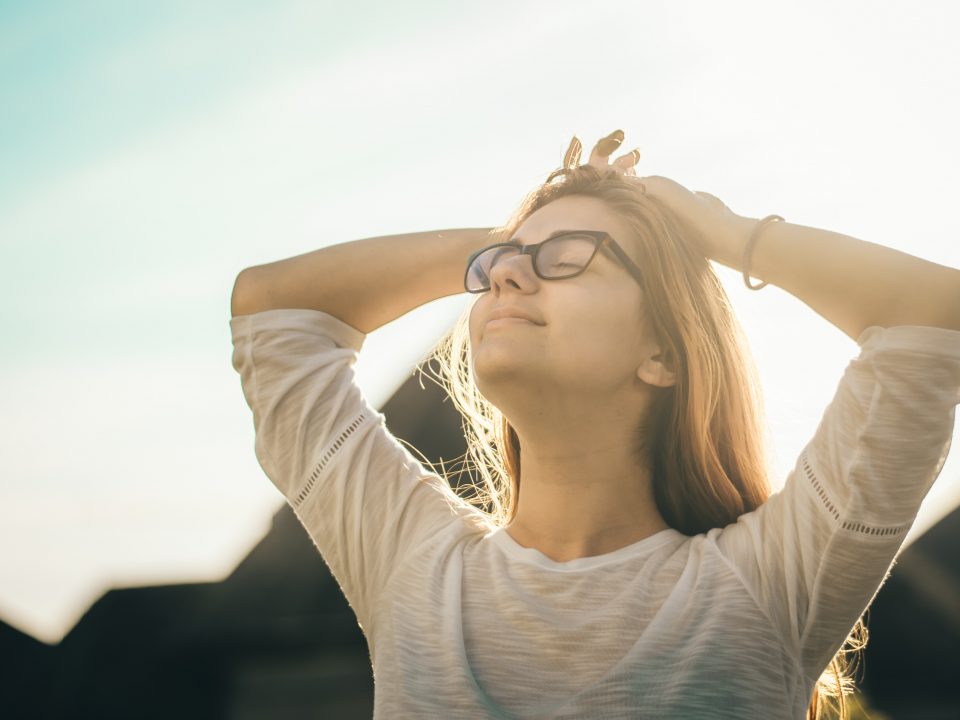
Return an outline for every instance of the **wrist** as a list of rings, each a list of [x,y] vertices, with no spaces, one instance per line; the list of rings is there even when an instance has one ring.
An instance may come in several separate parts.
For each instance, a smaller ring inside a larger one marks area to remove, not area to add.
[[[711,259],[735,270],[742,271],[743,252],[749,240],[761,219],[737,215],[730,227],[729,231],[718,245],[714,247]]]

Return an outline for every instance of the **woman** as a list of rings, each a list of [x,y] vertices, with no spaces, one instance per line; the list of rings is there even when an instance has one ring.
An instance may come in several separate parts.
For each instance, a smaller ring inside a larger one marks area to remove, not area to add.
[[[824,697],[850,691],[842,646],[863,641],[862,615],[884,580],[922,501],[945,461],[960,393],[960,302],[960,272],[854,238],[785,222],[739,217],[711,194],[691,192],[665,177],[636,178],[637,151],[608,162],[624,136],[619,130],[599,142],[583,166],[575,137],[560,168],[528,196],[505,227],[413,233],[354,241],[242,271],[232,296],[233,363],[255,418],[257,460],[297,513],[342,588],[367,638],[375,674],[375,717],[502,718],[795,718],[821,715]],[[860,344],[860,351],[782,490],[771,495],[764,449],[762,401],[745,341],[709,259],[775,284],[794,294]],[[484,482],[468,502],[404,448],[361,394],[351,370],[367,333],[426,302],[465,290],[477,298],[439,349],[451,394],[469,422],[466,434]]]

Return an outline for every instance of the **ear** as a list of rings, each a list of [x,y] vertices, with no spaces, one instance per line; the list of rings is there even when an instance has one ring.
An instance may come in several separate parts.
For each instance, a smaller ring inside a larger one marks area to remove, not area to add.
[[[666,387],[673,386],[676,382],[676,376],[674,371],[668,365],[663,358],[663,355],[657,349],[653,355],[647,357],[637,368],[637,375],[641,380],[650,385],[661,387]]]

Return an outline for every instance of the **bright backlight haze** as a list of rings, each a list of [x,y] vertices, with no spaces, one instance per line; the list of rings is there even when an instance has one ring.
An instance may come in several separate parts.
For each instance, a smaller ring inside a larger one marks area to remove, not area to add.
[[[500,225],[526,193],[557,167],[573,133],[589,148],[616,127],[627,133],[622,152],[641,147],[638,175],[663,175],[718,196],[737,213],[830,229],[960,269],[960,218],[956,213],[960,79],[957,6],[947,3],[626,1],[622,2],[342,3],[281,0],[267,3],[25,3],[0,5],[0,258],[5,300],[0,306],[0,458],[0,618],[48,642],[57,642],[100,593],[113,586],[219,579],[261,538],[282,499],[255,461],[252,418],[231,363],[229,298],[234,279],[241,269],[357,238],[421,230]],[[780,485],[814,430],[858,346],[801,302],[775,286],[749,292],[738,274],[717,264],[761,370]],[[465,294],[436,301],[369,335],[357,367],[368,399],[378,408],[406,378],[469,299]],[[960,503],[960,463],[954,451],[924,505],[908,542]]]

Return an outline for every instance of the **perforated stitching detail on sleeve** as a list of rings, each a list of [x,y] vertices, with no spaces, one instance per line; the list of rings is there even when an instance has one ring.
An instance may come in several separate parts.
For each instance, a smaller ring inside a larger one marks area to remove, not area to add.
[[[354,433],[367,419],[365,412],[353,420],[337,437],[324,453],[314,468],[305,485],[294,499],[293,506],[298,507],[307,497],[323,470],[336,453],[343,445],[348,437]]]
[[[840,521],[840,513],[836,506],[831,500],[826,490],[816,476],[808,461],[806,449],[801,454],[801,462],[802,468],[811,485],[826,509],[839,522],[842,529],[877,536],[893,536],[907,532],[911,526],[911,523],[882,527],[848,520]]]
[[[910,523],[894,526],[882,527],[869,525],[862,523],[849,521],[845,521],[841,527],[846,530],[851,530],[870,535],[885,536],[890,536],[897,535],[907,532],[911,526]]]
[[[810,466],[807,457],[806,448],[801,454],[802,467],[804,472],[815,491],[828,511],[832,514],[835,519],[839,521],[840,515],[838,510],[831,500]]]

